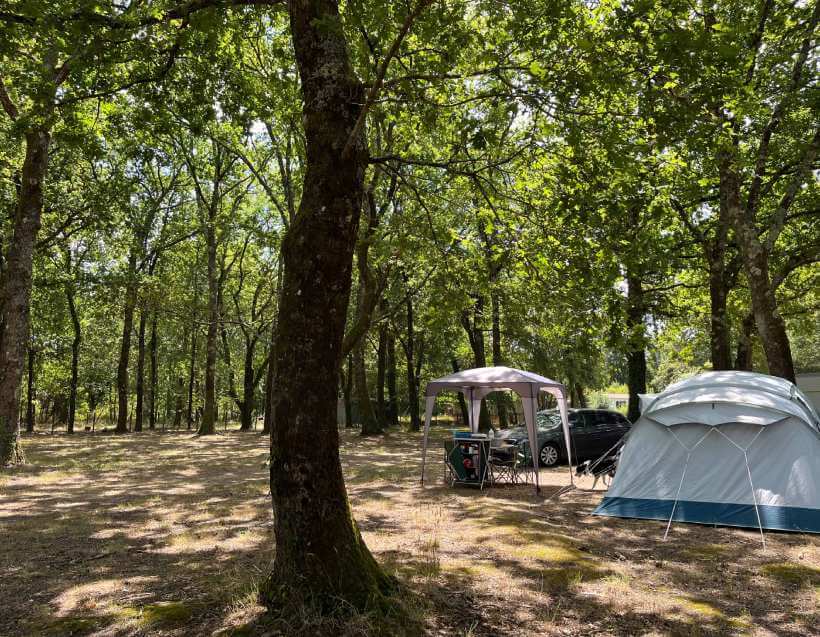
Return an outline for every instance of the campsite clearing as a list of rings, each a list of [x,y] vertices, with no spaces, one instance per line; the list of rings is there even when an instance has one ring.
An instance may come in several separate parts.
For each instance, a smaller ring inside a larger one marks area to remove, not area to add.
[[[566,467],[541,471],[543,493],[539,498],[529,486],[477,490],[444,488],[441,483],[441,431],[432,430],[427,487],[419,487],[420,435],[400,434],[364,439],[351,430],[342,433],[342,458],[354,513],[370,549],[411,589],[406,598],[421,625],[434,634],[487,635],[628,635],[812,635],[820,621],[820,536],[767,532],[767,550],[761,550],[758,531],[675,524],[665,543],[663,522],[604,518],[589,515],[604,493],[576,490],[551,501],[548,497],[567,481]],[[5,592],[0,635],[186,635],[274,633],[284,627],[267,623],[254,599],[255,584],[268,567],[264,556],[272,556],[270,501],[267,488],[267,438],[254,434],[227,433],[207,440],[183,432],[116,437],[111,435],[27,436],[25,448],[32,463],[0,475],[0,576]],[[369,618],[361,617],[332,628],[341,634],[361,635]],[[305,618],[307,635],[320,628]]]

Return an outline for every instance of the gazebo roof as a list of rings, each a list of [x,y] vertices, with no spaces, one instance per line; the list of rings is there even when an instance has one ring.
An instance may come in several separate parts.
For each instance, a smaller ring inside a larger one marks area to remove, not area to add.
[[[443,390],[459,390],[485,388],[512,389],[514,390],[523,385],[534,386],[538,388],[559,388],[563,390],[564,386],[558,382],[531,372],[503,366],[495,366],[463,370],[447,376],[430,381],[426,388],[426,396],[432,396]]]

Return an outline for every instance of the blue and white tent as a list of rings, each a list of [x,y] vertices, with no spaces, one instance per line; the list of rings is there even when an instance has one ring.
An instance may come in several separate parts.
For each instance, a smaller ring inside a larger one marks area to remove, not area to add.
[[[667,534],[673,521],[768,529],[820,533],[820,418],[807,399],[794,384],[780,378],[748,372],[721,371],[701,374],[671,385],[652,399],[629,434],[611,488],[594,513],[598,515],[668,521]]]

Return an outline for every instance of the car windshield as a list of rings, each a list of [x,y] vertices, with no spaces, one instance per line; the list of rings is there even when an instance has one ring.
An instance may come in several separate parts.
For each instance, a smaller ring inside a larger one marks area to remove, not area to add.
[[[538,427],[549,429],[561,425],[561,419],[559,413],[552,411],[542,411],[537,413],[537,419]]]

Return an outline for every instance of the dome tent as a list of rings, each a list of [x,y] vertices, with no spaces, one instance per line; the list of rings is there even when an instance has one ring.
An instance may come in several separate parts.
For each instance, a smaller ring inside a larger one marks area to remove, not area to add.
[[[769,529],[820,533],[820,418],[795,385],[783,379],[750,372],[721,371],[701,374],[671,385],[654,398],[630,431],[613,483],[594,515],[667,520],[667,532],[674,521]]]

